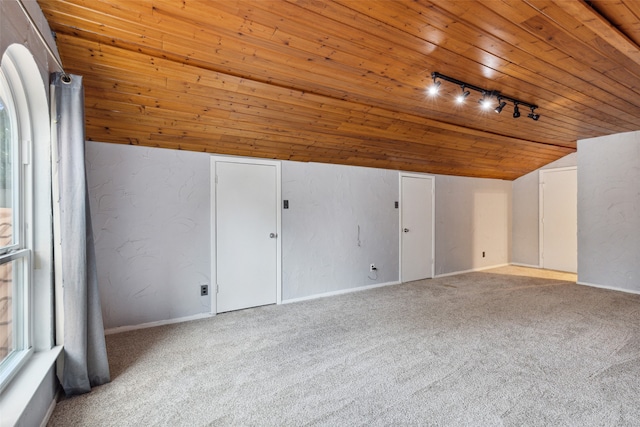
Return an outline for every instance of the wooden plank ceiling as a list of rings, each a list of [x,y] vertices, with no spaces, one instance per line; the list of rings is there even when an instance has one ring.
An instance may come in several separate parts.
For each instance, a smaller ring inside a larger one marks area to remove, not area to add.
[[[577,139],[640,130],[640,3],[633,0],[591,2],[556,0],[495,1],[427,0],[337,0],[243,1],[219,0],[37,0],[57,37],[58,49],[67,72],[84,76],[87,138],[91,140],[258,157],[345,164],[465,176],[514,179],[574,151]],[[479,94],[473,92],[462,107],[452,101],[461,87],[443,81],[439,97],[431,98],[426,92],[433,71],[539,106],[540,120],[527,119],[528,109],[516,120],[511,103],[500,113],[478,111]]]

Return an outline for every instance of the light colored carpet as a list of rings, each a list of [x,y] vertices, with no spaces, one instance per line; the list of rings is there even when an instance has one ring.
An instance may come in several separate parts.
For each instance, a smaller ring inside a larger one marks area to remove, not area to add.
[[[537,425],[593,426],[638,425],[640,421],[640,296],[582,286],[552,278],[556,275],[529,269],[509,267],[501,269],[410,283],[287,305],[262,307],[220,315],[210,319],[107,336],[113,382],[94,389],[93,393],[60,401],[50,421],[49,426],[195,426],[236,425],[279,426],[323,425],[330,426],[434,425],[512,426]],[[573,281],[576,276],[558,276]]]

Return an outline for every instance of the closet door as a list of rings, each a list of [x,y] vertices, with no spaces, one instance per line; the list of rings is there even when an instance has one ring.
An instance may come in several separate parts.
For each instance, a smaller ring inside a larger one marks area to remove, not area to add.
[[[400,179],[401,204],[400,221],[400,249],[401,281],[405,282],[433,277],[434,256],[433,251],[434,226],[433,207],[434,178],[428,176],[401,174]]]
[[[215,276],[217,287],[217,298],[216,305],[217,313],[276,303],[279,278],[279,200],[279,163],[259,161],[253,162],[215,161]]]

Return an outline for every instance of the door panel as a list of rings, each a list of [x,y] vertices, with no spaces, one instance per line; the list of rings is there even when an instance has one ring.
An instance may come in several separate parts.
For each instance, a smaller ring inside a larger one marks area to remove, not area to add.
[[[433,177],[418,177],[401,175],[401,199],[402,205],[400,226],[401,244],[401,280],[405,282],[433,277]]]
[[[276,167],[272,165],[225,162],[216,162],[216,282],[218,286],[217,303],[217,313],[276,303],[277,293],[277,213],[278,208]]]
[[[542,241],[542,246],[541,264],[543,268],[576,273],[577,269],[577,170],[572,168],[567,170],[547,170],[541,171],[542,213],[541,217]]]

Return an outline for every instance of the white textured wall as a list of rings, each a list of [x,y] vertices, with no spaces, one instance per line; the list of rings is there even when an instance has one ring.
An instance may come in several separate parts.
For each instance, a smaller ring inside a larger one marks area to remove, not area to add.
[[[189,316],[210,312],[209,298],[199,296],[199,284],[210,282],[210,208],[209,155],[145,147],[87,142],[87,163],[93,223],[98,261],[98,274],[106,329]],[[282,192],[291,207],[282,214],[283,280],[283,300],[398,280],[398,210],[393,207],[398,197],[398,172],[385,170],[310,163],[282,162]],[[377,277],[369,272],[369,263],[375,263],[378,268]],[[360,246],[358,246],[358,224],[360,228]]]
[[[211,311],[210,297],[200,297],[200,284],[210,284],[210,207],[209,158],[207,154],[144,147],[88,142],[86,149],[87,169],[97,260],[98,277],[105,328],[109,328],[183,317]]]
[[[99,282],[106,328],[111,328],[190,316],[210,312],[209,298],[199,296],[199,284],[210,282],[210,209],[209,154],[90,142],[86,145],[91,205],[97,252]],[[289,209],[282,210],[282,297],[286,300],[398,281],[399,259],[398,210],[394,206],[399,190],[399,175],[397,171],[337,165],[284,161],[282,165],[282,198],[289,201]],[[509,263],[511,183],[507,181],[445,176],[436,176],[436,274],[445,274]],[[378,268],[377,276],[369,272],[369,263],[375,263]]]
[[[512,226],[512,249],[511,262],[516,263],[535,266],[539,266],[539,170],[577,166],[577,153],[572,153],[537,170],[523,176],[513,181]]]
[[[33,55],[35,61],[39,67],[43,82],[48,85],[50,72],[59,71],[54,62],[50,58],[45,47],[44,47],[35,31],[30,28],[29,22],[16,0],[0,0],[0,53],[3,53],[9,45],[16,43],[25,45]],[[22,0],[25,7],[38,26],[49,45],[53,47],[54,52],[57,52],[57,48],[47,21],[36,0]],[[45,91],[48,97],[48,87],[45,87]]]
[[[283,300],[381,283],[397,281],[399,276],[398,265],[398,210],[393,205],[398,199],[398,171],[314,163],[282,162],[282,198],[289,200],[290,208],[283,211],[282,220]],[[377,277],[368,271],[370,263],[375,263],[378,269]]]
[[[488,267],[508,263],[510,254],[510,242],[511,182],[501,180],[445,176],[437,175],[435,184],[436,228],[435,234],[436,242],[436,252],[435,256],[436,268],[435,274],[439,275]],[[484,250],[485,258],[481,257]]]
[[[526,265],[535,266],[539,266],[539,172],[536,170],[513,181],[512,228],[512,262]]]
[[[640,293],[640,131],[578,141],[578,282],[632,291]]]

